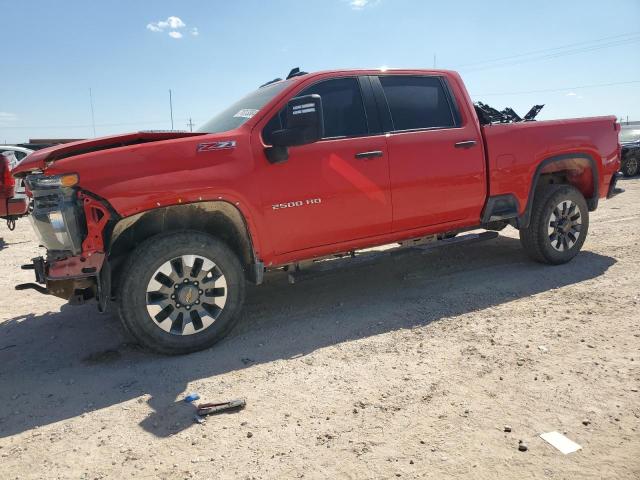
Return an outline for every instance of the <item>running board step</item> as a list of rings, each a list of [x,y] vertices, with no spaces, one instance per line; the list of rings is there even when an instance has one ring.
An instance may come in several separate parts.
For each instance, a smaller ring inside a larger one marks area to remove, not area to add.
[[[376,262],[383,258],[390,257],[395,257],[406,254],[419,252],[417,253],[426,254],[433,250],[453,245],[477,243],[497,238],[499,236],[498,232],[492,231],[487,232],[467,234],[447,239],[439,240],[430,243],[414,246],[392,248],[387,250],[371,252],[369,251],[361,252],[356,252],[355,256],[339,258],[318,262],[301,270],[292,271],[288,272],[288,280],[290,284],[294,284],[305,279],[317,277],[355,266],[371,264]]]

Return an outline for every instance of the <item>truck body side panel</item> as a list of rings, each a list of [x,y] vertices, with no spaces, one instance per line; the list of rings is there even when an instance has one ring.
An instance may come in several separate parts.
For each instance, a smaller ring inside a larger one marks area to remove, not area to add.
[[[473,105],[458,73],[441,70],[399,70],[383,74],[440,76],[448,80],[466,130],[452,129],[443,134],[450,143],[483,138],[473,148],[473,165],[455,164],[445,171],[438,162],[465,162],[465,155],[453,160],[444,158],[447,150],[439,148],[436,159],[411,182],[412,168],[418,167],[422,150],[428,151],[431,131],[418,134],[381,132],[399,138],[395,145],[384,135],[327,141],[291,148],[288,164],[270,164],[264,154],[264,144],[258,134],[264,123],[298,91],[313,82],[336,77],[382,75],[379,70],[320,72],[294,78],[291,83],[240,128],[217,134],[159,133],[142,132],[98,139],[42,150],[26,158],[16,169],[20,176],[37,169],[48,175],[79,173],[79,188],[105,200],[121,218],[172,205],[222,200],[234,205],[244,217],[257,258],[269,266],[436,233],[480,225],[480,214],[488,196],[512,194],[518,201],[520,215],[524,213],[531,198],[532,184],[543,162],[550,158],[561,157],[563,162],[544,166],[543,173],[557,171],[559,165],[570,174],[569,180],[588,196],[597,190],[599,197],[606,196],[609,184],[619,165],[618,137],[614,116],[571,120],[528,122],[480,127]],[[409,149],[412,156],[401,171],[394,172],[406,194],[403,206],[406,217],[392,232],[390,213],[393,203],[393,185],[389,185],[394,158]],[[364,161],[354,159],[354,153],[378,149],[383,156]],[[592,159],[597,171],[595,187],[585,156]],[[402,137],[423,136],[424,145],[413,142],[408,146]],[[276,226],[273,205],[288,205],[278,213],[282,221]],[[344,146],[342,153],[331,151],[331,142]],[[417,211],[421,201],[429,203],[429,211]],[[439,207],[451,209],[455,215],[444,216]],[[298,236],[286,237],[297,229],[308,229]],[[315,195],[319,182],[326,182],[320,195]],[[312,150],[317,153],[305,156],[303,152]],[[293,175],[282,175],[288,169]]]
[[[255,166],[247,132],[241,129],[221,134],[202,135],[196,138],[190,137],[166,141],[161,144],[148,143],[78,155],[56,161],[46,171],[52,175],[68,172],[80,172],[82,188],[106,200],[121,217],[128,217],[143,212],[172,205],[221,200],[231,203],[242,212],[253,240],[256,251],[260,251],[262,235],[257,234],[266,230],[266,225],[261,221],[260,210],[253,207],[260,204],[258,180],[253,174]],[[233,147],[217,148],[200,147],[200,145],[234,141]]]
[[[605,197],[612,177],[619,167],[619,155],[618,134],[615,127],[615,116],[565,120],[543,121],[488,125],[482,128],[487,148],[489,171],[489,196],[513,194],[518,201],[521,215],[525,211],[536,172],[539,166],[549,159],[556,159],[559,163],[554,167],[548,163],[543,166],[541,173],[551,173],[559,169],[570,172],[569,181],[582,191],[586,198],[591,198],[597,190],[598,197]],[[597,169],[596,176],[591,172],[592,164]],[[594,188],[594,177],[599,184]]]

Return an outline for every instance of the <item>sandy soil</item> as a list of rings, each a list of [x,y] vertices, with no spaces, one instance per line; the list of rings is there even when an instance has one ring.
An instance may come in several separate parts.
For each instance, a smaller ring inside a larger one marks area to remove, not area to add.
[[[475,245],[450,247],[426,254],[414,253],[325,275],[290,286],[283,275],[272,276],[264,286],[251,288],[242,320],[229,339],[210,350],[175,359],[143,353],[129,342],[115,317],[98,314],[93,305],[73,308],[35,292],[14,292],[13,284],[30,281],[32,273],[18,268],[39,252],[28,221],[21,221],[14,233],[0,226],[0,436],[0,478],[8,478],[364,478],[453,478],[636,479],[640,477],[640,324],[638,281],[640,277],[640,180],[623,181],[627,193],[604,203],[592,216],[592,227],[583,251],[570,265],[551,267],[531,263],[521,251],[515,230],[505,230],[498,239]],[[180,401],[188,392],[198,392],[205,402],[245,397],[248,407],[240,412],[210,418],[204,425],[193,424],[194,407]],[[584,447],[565,457],[537,436],[556,429]],[[528,452],[517,451],[520,439],[528,445]]]

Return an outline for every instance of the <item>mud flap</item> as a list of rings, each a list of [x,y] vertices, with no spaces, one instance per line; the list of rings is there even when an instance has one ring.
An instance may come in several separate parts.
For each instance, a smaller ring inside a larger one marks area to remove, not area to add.
[[[101,269],[96,279],[97,287],[97,293],[96,298],[98,305],[98,311],[101,313],[106,313],[110,302],[111,294],[111,270],[109,262],[105,259]]]

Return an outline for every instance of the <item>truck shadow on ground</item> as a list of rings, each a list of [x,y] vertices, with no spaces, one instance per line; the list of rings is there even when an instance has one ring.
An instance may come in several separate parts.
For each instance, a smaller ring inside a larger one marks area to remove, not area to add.
[[[193,407],[175,401],[192,381],[205,379],[214,385],[220,382],[219,375],[265,363],[309,354],[320,348],[401,329],[424,326],[447,317],[468,313],[598,277],[616,262],[614,258],[584,251],[570,264],[554,267],[536,264],[526,258],[517,240],[505,236],[477,245],[447,247],[424,254],[415,252],[331,273],[289,286],[285,274],[275,274],[262,286],[249,288],[246,307],[238,325],[229,337],[212,349],[182,357],[165,357],[142,352],[132,344],[114,317],[98,315],[93,305],[70,307],[41,315],[28,314],[0,322],[0,438],[119,404],[149,394],[148,404],[155,411],[139,421],[142,428],[159,437],[165,437],[193,425]]]
[[[9,247],[10,245],[14,245],[26,243],[30,243],[26,241],[22,242],[18,242],[8,243],[3,239],[5,238],[0,237],[0,251],[4,249]]]

